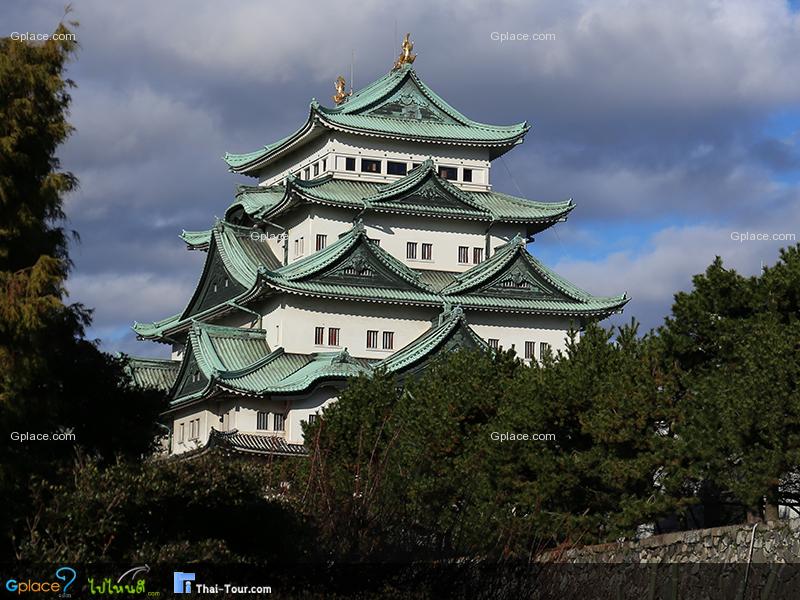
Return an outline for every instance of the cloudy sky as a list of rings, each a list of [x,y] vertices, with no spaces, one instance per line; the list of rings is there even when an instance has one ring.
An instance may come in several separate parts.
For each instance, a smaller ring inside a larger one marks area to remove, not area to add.
[[[390,69],[403,32],[412,31],[419,75],[452,104],[477,121],[505,124],[527,119],[534,126],[524,144],[493,164],[494,189],[539,200],[573,198],[577,205],[568,222],[539,235],[531,249],[548,264],[592,293],[611,294],[627,291],[633,298],[621,320],[637,317],[647,329],[658,325],[668,311],[675,291],[689,288],[692,277],[719,255],[732,267],[749,275],[777,259],[781,241],[734,242],[731,233],[800,234],[800,4],[787,0],[642,2],[637,0],[543,1],[380,2],[152,1],[74,0],[73,9],[81,51],[68,73],[77,83],[70,120],[78,130],[60,153],[64,166],[78,175],[82,187],[67,200],[69,223],[83,239],[72,251],[76,266],[69,284],[72,299],[96,308],[92,336],[102,339],[104,349],[163,356],[165,346],[136,341],[129,329],[132,320],[154,320],[179,311],[190,296],[202,266],[203,253],[187,252],[177,235],[182,229],[206,229],[229,206],[235,184],[254,181],[229,174],[220,158],[225,151],[246,152],[287,135],[304,121],[312,96],[328,104],[335,76],[349,73],[354,54],[356,88],[365,85]],[[63,14],[64,1],[5,0],[0,7],[2,34],[51,31]],[[555,41],[500,42],[491,33],[555,33]]]

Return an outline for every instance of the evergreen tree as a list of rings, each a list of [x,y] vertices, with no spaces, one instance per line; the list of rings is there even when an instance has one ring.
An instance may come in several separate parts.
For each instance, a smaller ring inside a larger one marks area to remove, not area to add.
[[[533,552],[565,542],[587,542],[634,534],[637,527],[674,507],[676,500],[656,487],[670,442],[664,425],[670,420],[669,392],[661,374],[656,347],[651,338],[638,338],[635,326],[623,328],[614,343],[610,332],[591,324],[580,341],[574,338],[563,355],[546,357],[542,364],[525,365],[510,352],[490,354],[460,351],[434,360],[421,379],[399,386],[387,375],[357,379],[307,432],[312,453],[300,508],[315,513],[336,555],[374,560],[387,557],[445,558],[472,556],[504,558],[527,557]],[[555,440],[497,440],[501,434],[554,434]]]
[[[672,313],[659,333],[664,346],[664,359],[677,367],[676,394],[679,417],[675,424],[677,460],[670,471],[670,479],[676,488],[682,482],[719,490],[717,502],[722,502],[729,493],[752,514],[777,519],[776,507],[781,498],[780,481],[795,478],[800,460],[800,347],[799,295],[800,283],[800,249],[793,247],[782,251],[778,263],[758,276],[746,277],[724,267],[718,257],[705,273],[694,278],[694,290],[677,294]]]
[[[27,507],[28,480],[33,476],[53,476],[77,445],[108,460],[119,455],[137,457],[153,449],[157,434],[156,419],[166,400],[159,394],[131,388],[119,361],[99,351],[96,343],[85,339],[84,330],[90,323],[90,312],[81,305],[64,303],[64,284],[70,267],[63,209],[63,196],[77,187],[74,175],[61,170],[56,151],[73,131],[66,118],[72,84],[63,74],[77,47],[66,24],[60,24],[51,38],[41,43],[0,38],[0,292],[0,425],[4,433],[0,453],[0,488],[8,501],[1,525],[6,533]],[[11,439],[11,432],[53,434],[59,430],[75,432],[76,441],[22,443]]]

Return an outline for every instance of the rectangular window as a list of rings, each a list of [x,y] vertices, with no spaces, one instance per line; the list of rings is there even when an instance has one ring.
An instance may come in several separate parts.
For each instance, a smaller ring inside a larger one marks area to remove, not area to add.
[[[351,157],[346,157],[345,160],[345,170],[350,171],[355,171],[356,169],[356,162],[355,158]]]
[[[499,348],[499,339],[488,338],[487,342],[489,347],[493,350],[498,350]]]
[[[368,330],[366,338],[366,347],[369,349],[378,349],[378,330]]]
[[[387,161],[387,173],[391,175],[407,175],[407,164],[399,162],[391,161]]]
[[[412,163],[412,169],[414,169],[420,166],[420,163]]]
[[[393,349],[394,332],[386,331],[383,334],[383,350],[389,350]]]
[[[365,159],[361,158],[361,172],[374,173],[381,173],[381,163],[379,160]]]
[[[525,359],[533,359],[534,357],[535,345],[535,341],[525,341]]]
[[[257,430],[268,430],[268,412],[264,411],[258,411],[257,414]]]
[[[327,171],[327,159],[323,159],[322,162],[322,170],[323,172]]]
[[[279,432],[284,431],[285,425],[285,415],[276,413],[273,416],[273,431]]]
[[[321,250],[325,248],[327,244],[327,235],[323,234],[317,234],[316,237],[316,249],[317,251]]]
[[[407,259],[417,259],[417,242],[407,242]]]
[[[438,169],[438,173],[441,178],[449,180],[457,180],[457,168],[440,166]]]
[[[319,162],[318,162],[314,164],[313,169],[313,173],[315,177],[319,175],[320,166]]]
[[[421,248],[421,256],[422,260],[432,260],[432,243],[422,243]]]
[[[190,439],[195,439],[199,437],[199,419],[192,419],[190,422]]]
[[[458,251],[458,262],[461,264],[468,264],[469,260],[469,248],[464,246],[459,246]]]
[[[376,246],[380,247],[380,240],[378,239],[369,238],[369,241],[376,245]]]
[[[309,414],[308,417],[307,422],[308,424],[312,424],[316,422],[318,417],[319,416],[315,413],[313,414]]]
[[[324,327],[315,327],[315,331],[314,342],[315,345],[320,346],[324,344]]]
[[[178,442],[180,443],[184,442],[185,438],[185,423],[180,423],[178,433]]]
[[[463,181],[466,182],[472,182],[473,180],[473,176],[472,169],[464,168],[463,171]]]
[[[310,178],[310,167],[309,169],[308,167],[304,169],[304,178],[305,180],[309,180]]]
[[[328,345],[330,346],[339,347],[340,332],[340,328],[328,328]]]
[[[477,248],[473,248],[473,262],[474,264],[478,264],[482,262],[483,260],[483,254],[484,250],[483,248],[475,247]]]
[[[541,342],[540,345],[540,359],[544,357],[550,350],[550,344],[546,342]]]

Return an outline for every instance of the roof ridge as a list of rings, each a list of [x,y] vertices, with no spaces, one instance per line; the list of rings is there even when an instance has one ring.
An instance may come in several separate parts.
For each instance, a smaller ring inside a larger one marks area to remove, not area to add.
[[[238,369],[224,370],[220,371],[218,375],[221,378],[232,378],[244,376],[272,362],[285,354],[285,349],[282,347],[278,347],[268,354],[260,358],[253,362]]]
[[[210,333],[218,334],[222,335],[229,334],[233,336],[254,337],[257,335],[261,335],[266,336],[267,332],[265,329],[259,328],[248,328],[222,325],[195,320],[192,320],[192,328],[202,329]]]
[[[405,176],[388,184],[370,197],[365,198],[364,202],[368,205],[379,202],[395,194],[399,195],[409,191],[429,178],[434,184],[439,186],[468,206],[490,217],[491,212],[476,204],[475,200],[464,191],[440,176],[436,171],[433,157],[429,157]]]

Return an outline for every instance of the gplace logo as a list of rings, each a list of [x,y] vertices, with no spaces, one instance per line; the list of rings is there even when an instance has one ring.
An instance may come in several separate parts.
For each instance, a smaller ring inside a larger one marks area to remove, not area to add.
[[[70,597],[68,590],[75,580],[77,576],[77,572],[72,567],[60,567],[55,572],[55,578],[61,581],[43,581],[28,579],[23,581],[12,578],[7,580],[3,586],[7,591],[18,594],[29,593],[59,593],[63,597]]]

